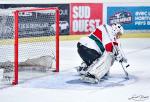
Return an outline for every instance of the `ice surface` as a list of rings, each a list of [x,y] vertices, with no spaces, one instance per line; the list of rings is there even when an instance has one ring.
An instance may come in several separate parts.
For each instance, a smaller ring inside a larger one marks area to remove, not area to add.
[[[5,88],[0,90],[0,101],[3,102],[59,102],[121,102],[134,102],[135,97],[136,97],[140,100],[144,99],[144,102],[150,102],[150,46],[150,39],[146,38],[139,39],[135,38],[132,38],[128,39],[121,39],[122,45],[125,52],[128,58],[130,65],[131,66],[127,69],[130,75],[130,80],[125,80],[123,71],[118,63],[115,63],[113,67],[111,68],[110,75],[112,77],[105,81],[103,81],[97,85],[83,83],[79,80],[79,76],[76,72],[74,67],[80,65],[81,61],[81,60],[77,53],[76,45],[77,41],[64,41],[60,42],[60,72],[58,73],[52,73],[52,74],[48,76],[35,79],[29,80],[16,86],[8,87],[10,88]]]

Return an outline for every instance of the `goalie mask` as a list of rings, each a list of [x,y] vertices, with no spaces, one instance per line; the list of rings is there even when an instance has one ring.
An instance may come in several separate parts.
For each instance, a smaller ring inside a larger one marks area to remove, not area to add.
[[[123,27],[119,24],[112,24],[112,27],[111,25],[113,32],[113,34],[116,35],[119,33],[122,35],[124,31],[123,32]]]

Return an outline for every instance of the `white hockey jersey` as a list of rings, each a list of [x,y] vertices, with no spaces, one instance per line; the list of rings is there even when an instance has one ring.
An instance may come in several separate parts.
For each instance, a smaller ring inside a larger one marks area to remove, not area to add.
[[[97,51],[97,52],[102,54],[105,50],[109,52],[112,52],[113,48],[112,42],[115,44],[113,45],[118,45],[118,44],[115,37],[112,29],[111,26],[107,25],[103,26],[105,25],[100,25],[102,26],[99,26],[96,30],[86,37],[82,37],[79,42],[83,45],[91,49],[93,49]]]

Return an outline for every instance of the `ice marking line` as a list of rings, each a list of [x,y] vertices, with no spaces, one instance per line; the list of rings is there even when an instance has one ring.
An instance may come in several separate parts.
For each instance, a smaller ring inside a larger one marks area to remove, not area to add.
[[[140,52],[144,50],[150,49],[150,47],[145,47],[145,48],[134,50],[126,53],[128,54],[132,54]]]

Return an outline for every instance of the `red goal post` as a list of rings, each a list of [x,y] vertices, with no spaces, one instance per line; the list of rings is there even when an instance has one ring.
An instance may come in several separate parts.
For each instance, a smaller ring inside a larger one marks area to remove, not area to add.
[[[35,66],[37,67],[38,66],[37,62],[39,62],[40,67],[38,70],[44,66],[44,67],[47,65],[52,68],[53,65],[54,69],[50,71],[59,72],[59,20],[60,16],[59,13],[59,9],[55,7],[51,7],[47,8],[23,8],[14,10],[12,16],[12,22],[13,27],[8,27],[13,29],[7,31],[11,31],[11,35],[13,31],[13,37],[11,37],[11,40],[13,40],[14,46],[14,52],[13,50],[14,54],[13,53],[14,58],[12,62],[13,64],[13,75],[11,75],[12,81],[11,83],[14,85],[18,84],[19,78],[20,76],[24,74],[23,78],[30,76],[31,75],[25,75],[28,73],[27,69],[23,67],[25,70],[24,72],[23,70],[19,76],[19,72],[20,68],[22,71],[21,67],[25,65],[30,66],[34,66],[33,70],[34,69],[36,69]],[[5,25],[9,26],[8,22],[10,21],[10,17],[4,17],[6,20],[2,22],[6,24],[2,24]],[[52,61],[52,59],[56,62],[53,62],[49,64],[50,59],[46,60],[44,59],[51,58]],[[10,36],[8,32],[4,35],[8,35]],[[3,56],[6,57],[10,57],[8,56]],[[26,71],[26,74],[23,73]],[[4,40],[6,39],[2,37]],[[26,65],[29,63],[30,65]],[[8,37],[7,36],[6,41]],[[6,60],[9,61],[11,60]]]

